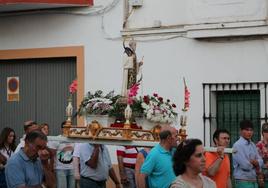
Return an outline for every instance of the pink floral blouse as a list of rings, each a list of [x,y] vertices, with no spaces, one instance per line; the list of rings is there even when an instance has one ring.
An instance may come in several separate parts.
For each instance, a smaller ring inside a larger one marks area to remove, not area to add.
[[[268,144],[265,144],[263,140],[259,141],[256,145],[258,151],[260,155],[263,159],[264,165],[262,169],[263,172],[265,177],[265,180],[268,181],[268,167],[267,169],[268,165]]]

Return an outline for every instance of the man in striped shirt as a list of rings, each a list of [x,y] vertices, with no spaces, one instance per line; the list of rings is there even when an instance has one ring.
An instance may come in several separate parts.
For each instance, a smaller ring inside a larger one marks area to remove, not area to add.
[[[117,156],[119,169],[121,181],[121,183],[123,186],[123,188],[136,188],[135,179],[135,169],[136,159],[138,152],[136,147],[130,146],[118,146],[117,151]]]

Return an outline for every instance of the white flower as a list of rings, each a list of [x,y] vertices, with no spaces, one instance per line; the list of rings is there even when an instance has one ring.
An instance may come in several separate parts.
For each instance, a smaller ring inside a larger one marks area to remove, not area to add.
[[[104,115],[104,114],[108,114],[109,112],[112,108],[112,106],[117,96],[114,96],[114,92],[113,91],[108,93],[107,95],[104,95],[102,91],[100,90],[99,90],[94,93],[88,92],[81,103],[78,111],[79,115],[99,114]]]
[[[176,113],[173,109],[175,106],[175,104],[173,108],[169,100],[165,101],[160,97],[159,97],[156,95],[152,96],[146,96],[146,100],[145,98],[141,105],[144,111],[144,114],[146,118],[150,121],[154,122],[167,123],[171,123],[175,118]]]

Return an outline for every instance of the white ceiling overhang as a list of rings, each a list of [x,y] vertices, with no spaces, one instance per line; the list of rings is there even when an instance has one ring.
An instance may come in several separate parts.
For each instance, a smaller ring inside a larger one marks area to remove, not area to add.
[[[89,7],[93,5],[93,0],[0,0],[0,13],[8,12],[27,11],[33,10],[48,9],[54,8],[71,7]]]

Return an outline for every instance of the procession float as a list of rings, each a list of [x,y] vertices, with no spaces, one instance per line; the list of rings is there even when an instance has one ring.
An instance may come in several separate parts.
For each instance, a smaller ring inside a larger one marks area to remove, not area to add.
[[[185,128],[187,124],[187,112],[189,108],[189,100],[190,94],[184,79],[185,94],[184,105],[180,119],[178,122],[178,114],[176,111],[177,108],[175,104],[156,93],[149,95],[138,96],[138,92],[141,86],[142,80],[142,76],[141,69],[144,61],[137,61],[136,51],[136,43],[133,39],[129,41],[128,47],[125,46],[125,40],[123,43],[124,50],[123,65],[123,77],[121,93],[116,95],[113,90],[105,95],[103,91],[99,90],[94,93],[88,92],[81,103],[78,110],[77,114],[84,117],[85,121],[85,125],[79,126],[72,125],[73,108],[71,99],[68,100],[68,104],[66,108],[66,113],[67,119],[63,129],[63,134],[64,138],[59,138],[61,139],[87,142],[96,143],[114,144],[127,145],[152,146],[157,142],[159,142],[159,135],[162,126],[170,125],[178,128],[178,140],[181,141],[185,140],[187,136]],[[69,88],[71,94],[75,94],[77,87],[77,82],[75,79]]]

